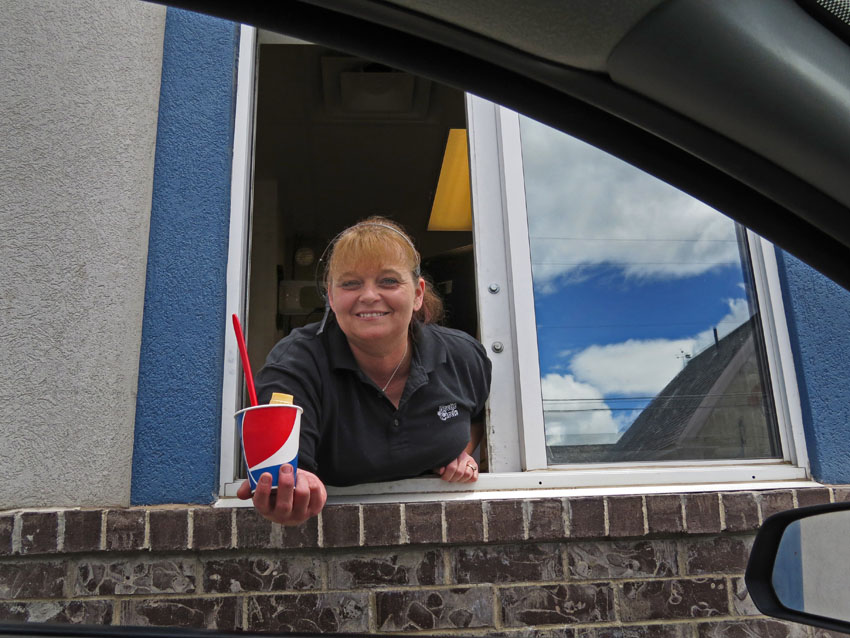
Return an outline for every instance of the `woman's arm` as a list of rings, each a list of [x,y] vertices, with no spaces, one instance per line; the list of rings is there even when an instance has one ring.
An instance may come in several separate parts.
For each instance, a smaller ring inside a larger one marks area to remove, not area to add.
[[[483,423],[479,422],[473,422],[470,426],[470,441],[458,457],[444,467],[437,468],[436,472],[440,475],[441,479],[450,482],[472,482],[477,481],[479,475],[477,462],[471,455],[478,446],[483,436]]]

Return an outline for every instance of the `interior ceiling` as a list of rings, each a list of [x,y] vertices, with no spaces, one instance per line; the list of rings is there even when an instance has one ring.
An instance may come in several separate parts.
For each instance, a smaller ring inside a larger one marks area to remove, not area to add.
[[[411,233],[424,234],[429,215],[449,128],[465,128],[464,96],[456,90],[368,63],[319,46],[299,44],[262,44],[260,51],[257,100],[255,174],[257,179],[274,180],[278,183],[278,209],[287,216],[287,232],[327,239],[349,223],[373,214],[387,215],[401,222]],[[386,102],[385,88],[389,87],[389,109],[382,112],[370,108]],[[366,99],[366,111],[358,110],[358,100]],[[391,95],[399,87],[400,101]]]
[[[666,0],[536,0],[532,11],[524,2],[513,0],[387,0],[391,3],[469,30],[548,60],[591,71],[605,71],[608,56],[621,39],[647,14]]]

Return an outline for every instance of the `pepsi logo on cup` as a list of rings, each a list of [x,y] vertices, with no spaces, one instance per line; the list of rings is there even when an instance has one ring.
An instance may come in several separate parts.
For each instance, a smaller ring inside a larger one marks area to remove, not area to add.
[[[297,473],[297,462],[302,408],[293,405],[271,404],[246,408],[236,413],[237,426],[241,435],[244,458],[248,469],[248,476],[252,492],[256,489],[259,478],[265,472],[269,472],[273,479],[272,487],[277,487],[280,467],[284,464],[290,464]]]

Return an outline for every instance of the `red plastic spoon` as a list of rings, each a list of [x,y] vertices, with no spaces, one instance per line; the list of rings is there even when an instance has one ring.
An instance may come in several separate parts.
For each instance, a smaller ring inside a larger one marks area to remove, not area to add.
[[[258,404],[253,378],[243,333],[239,320],[236,314],[232,315],[233,324],[236,335],[239,350],[244,374],[252,408]]]

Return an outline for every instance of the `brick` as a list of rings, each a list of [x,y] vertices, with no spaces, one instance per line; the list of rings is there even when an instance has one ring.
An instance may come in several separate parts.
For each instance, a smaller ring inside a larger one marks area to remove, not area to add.
[[[528,525],[528,541],[561,540],[567,536],[564,524],[563,505],[561,499],[540,499],[527,501]]]
[[[798,507],[803,507],[830,503],[830,496],[828,488],[806,488],[796,490],[797,501]]]
[[[489,631],[485,634],[490,638],[578,638],[578,634],[576,630],[567,627],[549,628],[542,629],[536,628],[524,627],[497,631]],[[585,634],[585,638],[591,638],[592,634]]]
[[[373,552],[329,558],[327,562],[328,566],[328,587],[332,589],[352,589],[356,588],[399,585],[404,586],[432,586],[443,582],[444,571],[442,553],[435,549],[422,552],[412,550],[380,553]]]
[[[69,510],[64,512],[64,540],[63,551],[68,553],[77,552],[90,552],[99,550],[101,546],[101,535],[103,516],[103,510]]]
[[[488,541],[493,542],[516,541],[524,539],[523,506],[522,501],[516,500],[500,500],[484,503],[484,512],[487,519],[488,531]]]
[[[685,513],[685,520],[687,531],[692,534],[717,533],[721,531],[721,523],[719,505],[719,498],[718,494],[700,493],[684,495]]]
[[[759,509],[755,494],[747,492],[735,492],[721,494],[725,520],[725,529],[732,532],[753,531],[759,529]]]
[[[728,601],[725,581],[721,579],[707,579],[626,582],[619,585],[620,590],[621,620],[628,622],[663,619],[696,618],[724,615],[728,614]]]
[[[188,549],[188,510],[182,509],[180,510],[151,510],[149,514],[150,546],[151,551],[176,551]]]
[[[274,524],[260,515],[254,508],[235,508],[236,547],[240,549],[261,549],[272,548],[272,529]]]
[[[396,591],[377,592],[375,596],[376,619],[378,631],[392,632],[442,629],[456,629],[492,627],[494,623],[492,599],[492,590],[488,587],[483,588],[460,588],[436,590]]]
[[[614,627],[590,628],[583,628],[576,631],[576,638],[692,638],[691,625],[679,624],[663,624],[659,625],[637,625]]]
[[[834,502],[845,502],[850,501],[850,487],[837,487],[833,488]]]
[[[447,542],[452,543],[470,542],[479,543],[484,541],[482,503],[478,501],[459,501],[445,503],[446,529]]]
[[[0,602],[0,618],[4,622],[55,623],[69,624],[108,625],[112,623],[113,615],[112,602],[104,600],[88,601],[51,600],[36,602]]]
[[[364,545],[371,546],[399,545],[401,537],[401,506],[397,504],[370,504],[363,506],[362,512],[364,527]]]
[[[319,517],[312,517],[300,525],[294,526],[286,526],[272,525],[273,534],[280,534],[280,541],[273,546],[285,548],[319,548],[318,527]]]
[[[209,507],[192,509],[192,527],[193,533],[192,548],[198,550],[208,550],[229,549],[232,545],[232,509],[218,509]]]
[[[753,537],[719,536],[708,539],[694,539],[685,543],[685,557],[686,573],[692,575],[701,575],[715,573],[729,574],[744,573],[752,545]]]
[[[498,593],[503,625],[511,627],[556,624],[560,625],[578,623],[605,622],[614,621],[614,593],[609,583],[583,583],[579,584],[545,585],[539,586],[520,586],[501,588]]]
[[[442,541],[442,503],[425,502],[405,504],[405,521],[408,540],[410,544],[438,543]]]
[[[762,514],[762,520],[765,520],[775,513],[794,508],[792,491],[778,490],[777,491],[765,492],[759,494],[759,498]]]
[[[274,523],[264,518],[253,508],[235,508],[236,547],[240,549],[269,549],[312,548],[318,547],[318,517],[313,517],[298,526],[282,526]]]
[[[569,575],[569,580],[597,580],[611,578],[663,577],[679,575],[677,546],[674,542],[660,541],[602,541],[571,543],[566,546]]]
[[[235,631],[241,627],[241,609],[240,600],[234,596],[214,598],[144,599],[131,599],[120,602],[122,624],[128,625],[173,626],[189,628],[212,629],[223,631]]]
[[[549,628],[542,629],[538,628],[523,627],[503,630],[499,631],[488,631],[485,635],[489,638],[578,638],[578,634],[576,630],[567,627]],[[586,638],[590,638],[592,634],[585,634]]]
[[[369,631],[369,607],[368,594],[363,592],[355,593],[335,593],[252,596],[247,598],[247,615],[243,629],[250,631],[259,631],[271,633],[297,632],[362,633]]]
[[[36,554],[53,553],[57,552],[58,512],[25,512],[21,514],[20,554]]]
[[[697,624],[697,638],[750,638],[754,636],[761,636],[773,638],[806,638],[809,634],[805,626],[792,623],[785,623],[777,620],[767,619],[738,619],[729,621]]]
[[[141,510],[107,510],[106,515],[106,549],[123,551],[143,549],[145,536],[145,512]]]
[[[308,590],[320,588],[321,582],[321,567],[319,559],[306,556],[295,556],[283,557],[272,556],[268,557],[248,557],[231,559],[207,560],[202,562],[203,575],[202,579],[204,593],[266,592],[292,590]]]
[[[456,584],[485,583],[503,583],[510,582],[563,580],[563,570],[561,554],[557,545],[513,544],[498,546],[466,547],[455,548],[451,553],[452,579]]]
[[[598,538],[606,536],[605,523],[604,502],[601,497],[589,497],[585,498],[568,499],[569,534],[570,538]]]
[[[742,616],[753,616],[761,614],[749,596],[745,581],[743,577],[731,578],[731,595],[732,611],[733,615]]]
[[[682,499],[680,495],[663,494],[661,495],[649,495],[645,497],[646,502],[648,530],[650,534],[662,534],[679,533],[683,531]]]
[[[14,517],[11,515],[0,516],[0,556],[12,555],[12,540],[14,524]]]
[[[360,530],[359,507],[355,505],[331,505],[325,507],[322,512],[323,547],[335,547],[358,546],[360,541]]]
[[[65,584],[65,565],[60,562],[43,562],[29,561],[24,563],[3,563],[0,569],[0,599],[10,600],[22,598],[62,598]]]
[[[608,507],[609,537],[630,537],[641,536],[645,535],[643,504],[642,496],[618,496],[616,497],[608,497],[607,502]]]
[[[146,558],[137,560],[105,561],[82,560],[77,565],[73,588],[75,596],[92,596],[160,594],[181,594],[194,593],[196,589],[195,562],[185,558],[163,559]]]

